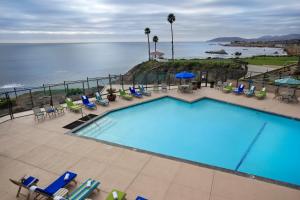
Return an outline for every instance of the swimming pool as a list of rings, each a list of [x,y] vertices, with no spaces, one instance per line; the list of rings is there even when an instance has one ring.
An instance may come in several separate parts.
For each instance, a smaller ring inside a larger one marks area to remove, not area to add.
[[[76,131],[75,134],[82,136],[160,154],[198,163],[214,166],[238,172],[249,174],[298,186],[300,186],[300,161],[299,157],[300,153],[300,121],[247,108],[205,98],[193,103],[190,103],[167,97],[160,99],[130,107],[112,112],[98,119],[94,122]]]

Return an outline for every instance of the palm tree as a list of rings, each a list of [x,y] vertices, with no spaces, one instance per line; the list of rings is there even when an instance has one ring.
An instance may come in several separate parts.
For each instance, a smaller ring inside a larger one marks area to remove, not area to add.
[[[155,45],[155,59],[156,57],[156,46],[159,39],[158,36],[155,35],[153,38],[153,41]]]
[[[167,19],[170,24],[171,24],[171,28],[172,42],[172,60],[174,60],[174,51],[173,36],[173,29],[172,25],[175,21],[175,15],[172,13],[171,13],[168,15],[168,19]]]
[[[150,32],[150,28],[146,27],[144,31],[147,36],[148,42],[148,50],[149,62],[150,60],[150,46],[149,35],[151,31]]]

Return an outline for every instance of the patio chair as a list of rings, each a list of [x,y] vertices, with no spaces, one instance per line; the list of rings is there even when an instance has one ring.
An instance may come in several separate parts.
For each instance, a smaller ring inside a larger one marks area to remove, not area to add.
[[[53,108],[54,108],[56,113],[59,114],[64,114],[64,107],[63,106],[58,103],[60,102],[54,102],[53,104]]]
[[[18,180],[9,179],[11,182],[18,186],[19,186],[16,197],[20,197],[19,196],[21,192],[21,189],[24,188],[28,190],[29,192],[29,188],[32,186],[36,185],[38,182],[40,180],[32,176],[24,176]]]
[[[266,89],[264,86],[260,91],[255,94],[256,98],[259,99],[264,99],[266,96]]]
[[[240,84],[239,87],[234,89],[233,92],[233,93],[238,95],[243,94],[244,90],[244,86],[245,88],[244,84]]]
[[[126,194],[125,192],[119,191],[115,189],[113,189],[109,194],[106,199],[107,200],[125,200]]]
[[[34,108],[33,109],[33,110],[35,118],[36,119],[39,121],[41,119],[45,119],[45,117],[44,113],[40,108],[36,107]]]
[[[137,92],[136,92],[134,87],[129,87],[129,88],[131,95],[137,98],[142,98],[143,96],[141,93]]]
[[[168,91],[167,86],[167,84],[166,83],[162,83],[161,86],[162,92],[167,92]]]
[[[126,90],[119,89],[119,91],[120,97],[126,100],[131,100],[134,98],[129,94],[124,91]]]
[[[108,106],[109,105],[109,101],[107,99],[103,99],[99,93],[100,92],[96,92],[95,94],[96,98],[96,103],[103,106]]]
[[[223,84],[222,81],[217,81],[217,83],[215,89],[220,90],[223,88]]]
[[[255,91],[256,87],[253,85],[252,85],[249,90],[245,91],[244,93],[247,97],[251,97],[255,95]]]
[[[82,112],[82,108],[81,106],[74,103],[70,98],[66,98],[65,103],[66,101],[67,107],[70,111],[77,112]]]
[[[138,88],[139,88],[139,92],[144,95],[147,96],[151,96],[151,92],[146,90],[145,89],[143,85],[139,85]]]
[[[53,198],[55,193],[72,182],[74,182],[76,185],[77,183],[75,179],[77,175],[78,174],[68,171],[67,171],[59,177],[49,185],[43,189],[44,188],[37,187],[33,189],[33,193],[35,193],[36,194],[35,199],[41,196],[45,197],[46,198]],[[30,195],[28,195],[28,199],[30,199]]]
[[[225,93],[230,93],[233,89],[232,83],[230,83],[226,86],[224,86],[223,91]]]
[[[98,187],[100,184],[100,182],[95,180],[93,180],[90,178],[89,178],[82,184],[77,188],[69,195],[67,195],[66,199],[69,200],[85,200],[95,189],[98,193],[100,190]]]
[[[48,104],[43,106],[46,113],[46,116],[47,114],[50,119],[50,117],[55,115],[55,109],[50,105]]]
[[[90,109],[97,109],[97,108],[96,104],[90,102],[87,96],[83,95],[81,97],[83,105],[87,108]]]

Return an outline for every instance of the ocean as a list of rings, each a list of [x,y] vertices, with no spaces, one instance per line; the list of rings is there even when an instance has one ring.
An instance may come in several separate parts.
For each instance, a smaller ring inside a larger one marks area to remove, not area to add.
[[[146,42],[108,42],[106,43],[93,43],[51,44],[0,44],[0,91],[6,90],[15,87],[27,87],[38,86],[45,84],[60,83],[64,81],[87,79],[85,77],[98,77],[107,76],[110,74],[121,74],[125,73],[134,66],[140,62],[148,60],[148,48]],[[238,51],[242,53],[242,57],[257,55],[274,55],[275,50],[280,54],[284,54],[283,49],[267,48],[231,47],[221,46],[217,43],[199,42],[177,42],[174,44],[175,52],[175,58],[184,58],[233,57],[234,52]],[[159,42],[157,45],[157,50],[165,53],[164,58],[171,58],[171,42]],[[214,50],[219,50],[224,48],[228,55],[220,55],[206,54],[205,51]],[[151,43],[151,51],[154,51],[154,44]]]

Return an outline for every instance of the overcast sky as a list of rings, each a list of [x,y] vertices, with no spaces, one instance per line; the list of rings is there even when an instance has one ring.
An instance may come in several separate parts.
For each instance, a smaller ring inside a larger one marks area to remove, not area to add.
[[[172,12],[176,17],[176,22],[174,23],[175,41],[201,41],[221,36],[239,36],[248,38],[266,35],[276,35],[292,33],[300,33],[300,0],[151,0],[32,0],[0,0],[0,42],[76,42],[99,41],[145,41],[144,28],[148,26],[151,30],[151,35],[158,35],[161,41],[170,41],[170,26],[167,20],[167,15]]]

